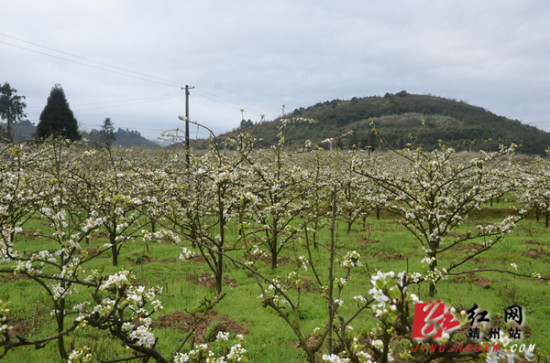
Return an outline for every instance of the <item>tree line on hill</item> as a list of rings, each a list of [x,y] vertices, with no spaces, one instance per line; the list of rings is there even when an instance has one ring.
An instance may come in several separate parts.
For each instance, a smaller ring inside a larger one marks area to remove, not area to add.
[[[430,95],[418,95],[402,91],[395,94],[387,93],[382,97],[376,96],[321,102],[307,108],[298,108],[291,113],[273,121],[254,122],[244,119],[244,110],[240,127],[228,134],[232,134],[245,130],[253,133],[257,140],[256,147],[267,147],[277,142],[278,128],[284,118],[304,118],[316,120],[312,123],[295,123],[287,134],[285,145],[291,148],[304,147],[306,142],[319,145],[327,144],[327,148],[351,149],[355,148],[373,150],[383,147],[402,148],[408,145],[420,146],[427,150],[437,149],[440,142],[459,150],[498,150],[500,144],[517,144],[521,153],[543,155],[550,146],[550,133],[495,114],[480,107],[470,105],[464,102]],[[40,121],[36,127],[26,120],[24,96],[19,95],[6,81],[0,88],[0,118],[6,121],[6,128],[0,127],[0,138],[11,140],[25,138],[43,139],[51,136],[80,141],[82,135],[61,86],[56,84],[52,89],[46,105],[40,116]],[[115,132],[111,120],[107,117],[101,130],[93,130],[84,136],[96,144],[131,146],[136,145],[154,147],[155,143],[143,138],[139,132],[119,129]],[[207,141],[198,140],[193,143],[196,148],[207,147]]]
[[[285,142],[289,147],[300,148],[308,140],[315,144],[323,145],[323,141],[331,140],[332,146],[347,150],[356,147],[362,149],[374,149],[382,147],[379,141],[384,139],[385,147],[402,148],[409,144],[431,150],[438,148],[440,140],[445,144],[459,150],[498,150],[500,144],[517,144],[521,153],[545,155],[545,151],[550,145],[550,133],[508,118],[496,115],[480,107],[470,105],[465,102],[428,95],[418,95],[402,91],[395,94],[387,93],[383,96],[374,96],[361,98],[355,97],[349,100],[336,100],[321,102],[306,108],[299,108],[275,121],[259,123],[254,128],[254,134],[259,139],[258,146],[263,147],[277,141],[278,126],[284,118],[306,118],[316,120],[312,123],[297,123],[292,126],[292,131],[287,133]]]
[[[127,147],[134,146],[144,146],[153,147],[157,144],[144,138],[138,131],[118,129],[118,131],[114,132],[114,125],[109,117],[104,120],[101,130],[93,130],[89,133],[78,130],[78,123],[70,107],[62,87],[58,83],[53,87],[48,98],[47,103],[40,115],[40,121],[36,126],[28,120],[22,119],[27,116],[24,111],[26,107],[25,96],[18,95],[16,89],[11,87],[10,83],[6,82],[0,87],[0,118],[6,121],[5,127],[0,127],[0,138],[9,141],[31,139],[45,139],[49,137],[58,137],[74,141],[81,140],[83,136],[97,146],[110,147],[115,144]]]

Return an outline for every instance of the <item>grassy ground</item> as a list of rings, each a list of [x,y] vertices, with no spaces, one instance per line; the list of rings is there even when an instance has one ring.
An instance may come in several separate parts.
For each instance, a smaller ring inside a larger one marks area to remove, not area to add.
[[[87,270],[96,268],[108,273],[122,269],[132,269],[140,283],[149,286],[158,285],[164,288],[160,298],[165,308],[164,312],[157,315],[156,335],[159,339],[159,349],[166,354],[172,351],[185,334],[180,329],[184,321],[181,312],[196,305],[203,297],[214,293],[207,264],[197,258],[190,261],[178,261],[179,247],[166,243],[140,242],[126,245],[122,250],[119,268],[112,267],[110,255],[105,254],[88,263]],[[225,298],[215,307],[215,311],[200,332],[207,339],[223,328],[244,333],[250,361],[258,362],[305,361],[305,356],[297,346],[297,341],[291,329],[270,308],[264,308],[257,298],[261,291],[250,274],[230,263],[225,264]],[[526,318],[524,326],[525,341],[550,352],[550,290],[547,282],[488,272],[475,275],[460,275],[441,282],[437,286],[436,298],[459,309],[469,309],[475,304],[488,312],[493,325],[506,329],[502,320],[505,307],[516,304],[523,307]],[[363,266],[356,270],[343,295],[345,314],[347,305],[352,306],[352,297],[359,294],[366,295],[371,286],[369,277],[379,269],[383,271],[424,271],[420,263],[423,253],[419,245],[395,217],[383,212],[379,221],[372,214],[364,227],[360,221],[355,223],[350,234],[346,233],[347,225],[343,222],[338,223],[337,248],[363,250]],[[517,230],[504,241],[465,265],[463,269],[488,268],[509,269],[510,263],[516,263],[522,273],[540,272],[544,277],[550,275],[550,233],[543,224],[530,217],[518,223]],[[1,275],[0,299],[9,302],[17,333],[32,337],[54,333],[53,321],[49,314],[52,308],[41,287],[33,281],[21,276]],[[311,282],[302,297],[302,308],[301,318],[306,335],[326,323],[327,309],[311,271],[302,276]],[[84,329],[67,339],[67,346],[87,344],[105,360],[125,351],[118,342],[110,339],[105,332]],[[21,348],[9,353],[4,360],[12,362],[60,361],[56,346],[52,341],[44,349]],[[293,249],[301,256],[307,253],[298,239],[283,252],[282,263],[276,270],[271,270],[268,261],[258,263],[257,267],[269,277],[284,276],[296,268]],[[492,208],[471,216],[466,227],[503,217],[507,213],[506,206],[495,204]],[[20,249],[30,251],[56,248],[54,244],[26,234],[18,237]],[[469,242],[463,246],[449,251],[439,263],[444,268],[468,249],[476,248],[475,243]],[[322,248],[314,252],[318,272],[327,277],[328,255]],[[367,331],[376,323],[370,314],[363,314],[353,325],[355,331]],[[103,233],[96,233],[86,247],[92,253],[107,242]],[[25,231],[46,230],[42,220],[34,219],[26,226]],[[423,301],[428,301],[428,287],[426,283],[416,292]],[[82,288],[72,299],[79,301],[91,293]],[[327,243],[329,235],[328,227],[322,231],[320,240]],[[236,229],[229,228],[229,240],[236,238]]]

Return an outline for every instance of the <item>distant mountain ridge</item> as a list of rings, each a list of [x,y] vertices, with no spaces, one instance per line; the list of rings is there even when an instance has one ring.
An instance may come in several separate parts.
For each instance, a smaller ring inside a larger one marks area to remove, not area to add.
[[[158,147],[158,144],[142,136],[139,131],[118,128],[118,129],[114,134],[116,139],[112,145],[118,145],[124,147],[142,146],[145,147]],[[93,143],[100,143],[100,130],[92,129],[91,133],[86,133],[85,137],[89,139]]]
[[[150,147],[158,147],[158,144],[142,136],[138,131],[118,128],[118,130],[114,133],[116,138],[113,144],[125,147],[139,146]],[[22,120],[13,124],[13,133],[16,140],[31,140],[36,130],[36,126],[31,122],[27,120]],[[99,131],[94,129],[90,132],[83,131],[81,135],[92,143],[99,143]],[[0,128],[5,129],[5,124],[0,123]]]
[[[303,147],[306,139],[320,145],[324,140],[331,139],[335,146],[342,148],[350,148],[354,146],[361,148],[378,148],[380,145],[372,129],[375,128],[379,136],[393,148],[402,148],[408,143],[430,150],[436,148],[440,139],[446,145],[461,150],[483,149],[488,150],[498,149],[499,145],[514,143],[520,146],[519,152],[543,155],[550,144],[550,133],[540,130],[535,127],[523,124],[519,121],[496,115],[480,107],[470,105],[464,102],[428,95],[410,94],[404,91],[396,94],[390,94],[360,98],[355,97],[350,100],[335,100],[319,103],[309,107],[296,109],[284,118],[298,117],[316,119],[316,123],[300,123],[291,125],[285,135],[285,144],[291,147]],[[282,122],[278,119],[270,122],[265,122],[245,129],[254,131],[255,137],[264,139],[258,145],[265,148],[277,141],[277,126]]]

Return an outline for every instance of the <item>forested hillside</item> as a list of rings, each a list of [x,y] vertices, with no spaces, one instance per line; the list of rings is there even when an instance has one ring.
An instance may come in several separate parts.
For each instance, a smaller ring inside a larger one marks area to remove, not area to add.
[[[117,132],[114,132],[115,140],[113,144],[125,147],[139,146],[154,147],[159,146],[156,143],[142,136],[139,131],[118,128]],[[27,120],[24,120],[14,123],[13,127],[15,140],[31,140],[36,131],[36,126],[31,122]],[[99,143],[99,131],[94,129],[90,133],[86,132],[83,132],[83,137],[89,140],[93,143]],[[0,131],[5,130],[5,124],[0,123]]]
[[[501,144],[515,143],[520,146],[519,152],[530,154],[543,154],[550,145],[550,133],[538,129],[490,112],[480,107],[473,106],[464,102],[427,95],[410,94],[404,91],[398,93],[347,100],[336,100],[319,103],[313,106],[294,110],[288,117],[299,117],[315,119],[315,123],[296,123],[286,134],[285,142],[289,147],[302,147],[307,139],[318,145],[324,140],[333,138],[333,147],[350,148],[354,145],[360,148],[381,148],[380,142],[374,134],[374,128],[382,139],[394,148],[399,148],[411,143],[429,150],[436,148],[439,140],[460,150],[476,150],[482,148],[486,150],[495,150]],[[255,136],[262,139],[260,146],[271,145],[275,140],[280,119],[246,128],[254,131]]]

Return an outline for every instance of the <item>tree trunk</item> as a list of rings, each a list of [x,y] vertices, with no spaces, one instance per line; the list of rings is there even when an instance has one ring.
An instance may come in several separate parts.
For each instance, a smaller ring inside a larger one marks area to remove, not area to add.
[[[12,132],[12,128],[11,126],[12,122],[11,117],[8,117],[7,120],[7,134],[9,142],[11,142],[13,141]]]
[[[118,250],[116,244],[116,235],[111,233],[110,235],[110,239],[112,255],[112,260],[113,266],[118,266]]]
[[[152,233],[155,233],[156,231],[156,220],[154,218],[150,218],[151,228]]]
[[[430,284],[429,295],[430,298],[434,297],[435,293],[435,281]],[[430,263],[430,271],[434,272],[437,267],[437,259],[434,260],[434,261]],[[435,250],[436,247],[432,246],[430,247],[433,248]],[[434,256],[428,256],[431,257],[436,257]]]
[[[271,251],[271,267],[273,270],[277,268],[277,247],[275,244],[275,248],[272,248]]]
[[[430,298],[434,297],[435,293],[435,283],[431,283],[433,284],[430,284],[429,295]]]
[[[219,295],[222,291],[223,269],[223,255],[220,254],[224,251],[225,234],[225,230],[226,220],[224,214],[224,201],[222,197],[225,193],[225,186],[219,186],[218,191],[218,208],[220,231],[220,239],[216,244],[217,250],[221,253],[217,255],[217,259],[215,261],[215,266],[216,290]]]
[[[273,233],[270,243],[270,247],[272,260],[272,269],[276,269],[277,268],[278,256],[278,221],[276,218],[273,223],[273,229],[272,233]]]
[[[335,236],[336,204],[337,196],[336,191],[336,187],[334,185],[332,195],[332,213],[330,230],[329,265],[329,271],[328,282],[329,284],[327,293],[328,297],[328,311],[329,315],[328,319],[328,336],[327,341],[328,349],[328,353],[331,354],[333,353],[333,334],[332,330],[333,328],[334,310],[335,312],[334,305],[333,295],[334,285],[334,278],[333,274],[334,258],[335,252],[334,248],[335,244]]]
[[[223,256],[218,254],[218,258],[216,262],[216,271],[215,275],[216,281],[216,292],[220,295],[222,291],[223,271]]]
[[[59,307],[58,305],[60,312],[56,313],[57,327],[58,333],[59,333],[63,332],[64,328],[64,318],[65,302],[63,298],[60,300]],[[58,349],[60,354],[63,359],[68,359],[68,355],[64,344],[64,337],[65,336],[61,335],[57,337]],[[63,288],[64,287],[64,283],[62,283]]]

